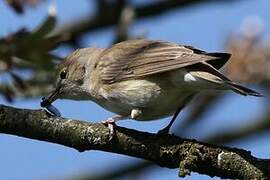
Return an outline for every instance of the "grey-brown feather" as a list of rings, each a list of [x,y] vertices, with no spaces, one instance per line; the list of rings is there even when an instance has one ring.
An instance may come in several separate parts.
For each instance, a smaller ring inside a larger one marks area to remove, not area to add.
[[[213,61],[217,61],[221,60],[223,64],[229,59],[228,53],[225,58],[221,57],[216,54],[207,53],[189,46],[184,46],[173,43],[160,41],[154,41],[141,39],[139,40],[131,40],[119,43],[106,50],[102,53],[98,62],[97,66],[100,70],[101,79],[102,79],[104,83],[112,83],[121,81],[129,79],[134,79],[155,74],[160,73],[176,70],[185,67],[195,64],[203,62]],[[226,53],[222,53],[223,55]]]
[[[230,89],[239,94],[244,95],[249,95],[261,97],[263,95],[257,92],[246,87],[240,85],[232,81],[222,74],[211,65],[207,63],[201,63],[188,67],[187,68],[190,74],[194,76],[195,77],[202,79],[211,83],[217,84],[216,88],[217,87],[219,87],[222,89]]]
[[[128,117],[134,109],[138,110],[142,113],[134,119],[141,120],[151,120],[166,117],[175,113],[178,108],[183,106],[191,96],[203,90],[216,89],[230,89],[243,95],[247,95],[260,96],[260,94],[254,91],[237,84],[231,81],[217,70],[223,66],[230,57],[230,54],[224,53],[209,53],[189,46],[185,46],[167,42],[146,40],[131,40],[119,43],[107,49],[93,48],[89,48],[81,49],[73,53],[62,63],[62,67],[67,69],[67,78],[65,81],[66,92],[61,97],[65,98],[85,100],[92,100],[99,104],[103,107],[124,117]],[[77,79],[83,79],[82,83],[78,83]]]

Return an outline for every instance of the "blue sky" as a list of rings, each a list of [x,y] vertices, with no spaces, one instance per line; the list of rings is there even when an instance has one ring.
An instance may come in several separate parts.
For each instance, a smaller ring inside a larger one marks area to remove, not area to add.
[[[222,51],[226,39],[231,32],[238,30],[244,19],[249,16],[258,16],[264,23],[264,28],[265,38],[269,40],[270,25],[266,23],[270,20],[269,10],[270,2],[267,0],[251,0],[232,3],[209,4],[183,9],[179,11],[175,10],[158,17],[136,22],[133,26],[132,34],[137,35],[144,31],[149,39],[161,39],[194,46],[210,51]],[[0,158],[2,163],[0,163],[1,175],[2,179],[45,179],[55,177],[64,177],[81,173],[90,172],[96,173],[116,165],[123,166],[131,161],[137,161],[137,159],[114,154],[95,151],[80,153],[74,150],[59,145],[32,140],[18,137],[0,134]],[[217,107],[204,117],[204,123],[196,126],[187,134],[187,137],[197,138],[209,135],[223,130],[227,130],[251,122],[263,112],[264,106],[263,99],[251,97],[242,97],[228,91],[228,95],[219,103]],[[32,29],[39,25],[46,16],[47,10],[49,3],[43,3],[42,6],[35,9],[29,8],[24,16],[18,16],[5,5],[3,1],[0,1],[0,37],[15,31],[19,28],[24,26]],[[64,117],[95,121],[97,122],[107,118],[113,114],[106,111],[97,105],[91,102],[77,102],[65,100],[59,100],[53,104],[60,110]],[[94,12],[94,7],[87,0],[69,1],[59,0],[54,2],[57,7],[59,22],[59,27],[63,23]],[[251,150],[253,154],[259,157],[270,157],[269,133],[252,138],[250,141],[242,141],[232,145],[234,146]],[[106,47],[110,45],[114,32],[114,28],[109,28],[101,31],[88,34],[83,38],[83,46],[93,46]],[[151,122],[136,122],[128,120],[119,123],[119,125],[146,131],[155,132],[167,124],[168,118],[163,120]],[[177,170],[171,170],[164,168],[159,168],[148,173],[144,179],[178,179],[177,174]],[[39,98],[28,100],[17,100],[12,106],[35,109],[39,108]],[[208,177],[194,174],[186,179],[208,179]],[[55,52],[64,56],[69,52],[67,49],[61,48]],[[8,104],[4,100],[0,98],[0,104]]]

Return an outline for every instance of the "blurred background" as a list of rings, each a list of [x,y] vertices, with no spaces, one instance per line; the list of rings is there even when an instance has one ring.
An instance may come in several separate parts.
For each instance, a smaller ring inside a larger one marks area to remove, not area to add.
[[[270,2],[266,0],[135,0],[80,0],[74,1],[54,0],[1,0],[0,6],[0,104],[23,108],[39,109],[40,98],[52,88],[55,77],[54,70],[55,65],[69,53],[78,48],[91,46],[102,47],[108,47],[117,42],[128,39],[141,38],[164,40],[197,47],[207,51],[229,52],[233,54],[231,59],[222,70],[228,76],[232,79],[242,83],[264,94],[265,98],[244,97],[232,92],[220,93],[204,93],[197,97],[180,115],[173,128],[173,133],[182,137],[191,138],[207,142],[226,145],[250,150],[254,156],[262,158],[270,158],[270,110],[269,106],[270,78],[270,35],[269,12]],[[94,151],[80,153],[75,150],[58,145],[24,138],[0,134],[0,159],[1,179],[17,180],[49,179],[178,179],[178,170],[159,167],[139,159],[116,154]],[[85,102],[58,100],[54,104],[61,112],[63,117],[67,117],[95,122],[99,122],[113,115],[92,102]],[[151,122],[121,121],[118,125],[143,131],[156,132],[167,124],[170,118]],[[185,179],[211,179],[207,176],[193,173]]]

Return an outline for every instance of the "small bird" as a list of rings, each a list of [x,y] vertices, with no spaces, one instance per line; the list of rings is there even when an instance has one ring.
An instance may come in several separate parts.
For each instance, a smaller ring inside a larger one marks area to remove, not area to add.
[[[41,102],[41,107],[51,107],[52,102],[59,98],[78,100],[91,100],[108,110],[117,114],[117,115],[102,122],[107,124],[112,135],[114,122],[124,119],[132,119],[142,121],[156,120],[173,115],[173,117],[168,125],[158,133],[169,133],[170,128],[183,107],[190,102],[193,97],[200,92],[210,90],[232,90],[240,95],[262,96],[261,94],[250,89],[233,82],[223,75],[218,71],[229,59],[231,55],[227,53],[209,53],[192,47],[164,41],[160,41],[141,39],[131,40],[118,43],[107,49],[97,48],[88,48],[78,49],[65,58],[59,65],[58,81],[55,88],[48,96],[43,98]]]

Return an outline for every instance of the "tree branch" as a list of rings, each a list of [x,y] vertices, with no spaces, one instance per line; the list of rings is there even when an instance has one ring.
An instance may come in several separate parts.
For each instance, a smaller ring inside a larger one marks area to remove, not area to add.
[[[117,153],[149,160],[163,167],[180,169],[179,175],[183,177],[191,172],[196,172],[212,176],[217,176],[222,178],[259,179],[267,179],[270,177],[269,172],[269,160],[265,159],[259,159],[252,156],[251,153],[245,150],[208,144],[192,140],[180,138],[172,135],[158,135],[145,132],[141,132],[121,127],[116,127],[116,133],[114,138],[110,141],[108,128],[100,123],[91,123],[75,120],[55,117],[51,117],[45,112],[41,110],[35,110],[21,109],[0,105],[0,133],[10,134],[59,144],[76,149],[80,152],[87,150],[98,150]]]
[[[70,24],[70,22],[63,25],[60,29],[56,30],[55,34],[60,34],[68,32],[71,38],[65,43],[73,43],[77,41],[84,33],[89,32],[96,31],[102,28],[105,28],[114,25],[116,25],[118,21],[121,8],[119,8],[119,4],[110,4],[110,9],[103,9],[97,12],[97,14],[92,17],[87,16],[87,17],[74,20]],[[183,0],[179,1],[180,0],[167,0],[165,1],[159,1],[152,3],[148,3],[145,5],[141,5],[137,7],[133,6],[136,15],[136,19],[148,18],[153,16],[160,15],[171,10],[185,8],[190,6],[195,5],[206,3],[232,3],[240,0]]]
[[[244,125],[240,128],[226,132],[218,133],[205,139],[206,142],[212,143],[216,143],[220,144],[221,143],[223,144],[228,143],[250,137],[256,135],[261,134],[259,133],[264,133],[270,130],[270,113],[266,113],[261,119],[258,119],[252,123]]]

